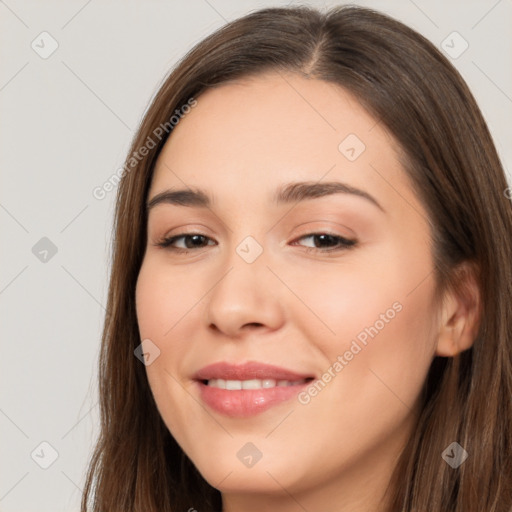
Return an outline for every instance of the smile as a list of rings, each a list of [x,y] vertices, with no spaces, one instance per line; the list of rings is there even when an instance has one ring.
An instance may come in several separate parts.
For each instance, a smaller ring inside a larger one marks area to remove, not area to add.
[[[293,386],[303,384],[307,382],[307,379],[303,379],[296,381],[281,380],[267,379],[259,380],[261,379],[243,380],[235,380],[212,379],[205,381],[206,385],[211,387],[230,390],[266,389],[276,387]]]
[[[226,416],[240,418],[254,416],[290,400],[306,387],[314,377],[276,366],[253,362],[237,365],[221,362],[207,366],[195,374],[194,378],[199,389],[199,395],[204,404],[215,411]]]

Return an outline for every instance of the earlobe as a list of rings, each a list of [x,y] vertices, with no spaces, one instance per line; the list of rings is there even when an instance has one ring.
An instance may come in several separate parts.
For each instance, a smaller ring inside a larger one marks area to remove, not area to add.
[[[436,355],[444,357],[452,357],[465,350],[469,349],[473,344],[478,331],[481,314],[481,304],[480,291],[477,280],[476,268],[468,262],[463,262],[456,271],[457,285],[447,291],[443,299],[436,351]]]

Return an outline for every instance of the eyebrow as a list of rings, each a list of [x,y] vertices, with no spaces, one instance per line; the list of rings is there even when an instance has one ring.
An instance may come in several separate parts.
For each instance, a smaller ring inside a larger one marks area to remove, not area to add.
[[[339,182],[294,182],[279,186],[273,199],[274,204],[279,205],[327,196],[339,193],[355,195],[365,199],[385,213],[384,209],[374,197],[365,191],[355,187]],[[155,195],[152,199],[147,202],[146,207],[147,212],[159,204],[167,204],[193,207],[208,208],[213,204],[213,200],[206,191],[199,188],[190,187],[187,189],[169,189]]]

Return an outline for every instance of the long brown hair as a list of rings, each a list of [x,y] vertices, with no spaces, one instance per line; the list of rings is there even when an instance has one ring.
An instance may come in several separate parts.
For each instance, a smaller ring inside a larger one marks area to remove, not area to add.
[[[503,193],[508,186],[494,144],[479,108],[459,73],[429,41],[398,21],[367,8],[342,6],[323,13],[309,7],[261,9],[229,23],[196,45],[174,68],[155,96],[134,139],[117,194],[112,268],[99,365],[100,435],[91,460],[82,501],[82,512],[163,512],[187,510],[191,507],[218,512],[222,508],[220,492],[207,484],[177,444],[160,418],[142,365],[133,353],[140,342],[135,305],[135,288],[146,245],[146,197],[156,159],[171,131],[157,138],[154,132],[193,98],[200,102],[200,92],[242,77],[269,71],[290,71],[343,86],[393,135],[403,152],[402,163],[432,222],[435,272],[439,292],[458,285],[458,264],[468,262],[474,266],[481,294],[481,321],[473,346],[454,357],[434,357],[422,395],[422,408],[414,431],[397,464],[389,489],[392,512],[503,512],[512,510],[512,206]],[[455,440],[470,454],[461,466],[453,470],[440,455]],[[142,146],[149,147],[148,136],[154,142],[144,158],[128,162]]]

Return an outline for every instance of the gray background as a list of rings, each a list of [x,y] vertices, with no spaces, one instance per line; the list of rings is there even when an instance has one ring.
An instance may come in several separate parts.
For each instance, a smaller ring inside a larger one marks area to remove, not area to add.
[[[191,46],[226,22],[257,7],[287,5],[284,1],[191,0],[186,2],[81,0],[44,2],[21,0],[0,1],[0,80],[1,152],[0,224],[2,231],[0,277],[1,349],[0,442],[0,512],[51,512],[78,510],[87,461],[98,429],[96,366],[108,284],[111,228],[115,190],[99,201],[92,194],[121,166],[131,140],[149,100],[170,68]],[[405,0],[356,2],[391,14],[425,35],[438,46],[455,30],[470,44],[466,51],[452,60],[469,84],[485,116],[506,169],[511,169],[512,93],[512,0],[448,1]],[[31,46],[33,40],[39,52],[49,52],[52,41],[40,32],[47,31],[58,44],[56,52],[44,59]],[[447,39],[453,53],[462,50],[461,39]],[[302,2],[322,7],[344,2]],[[58,251],[53,253],[45,236]]]

